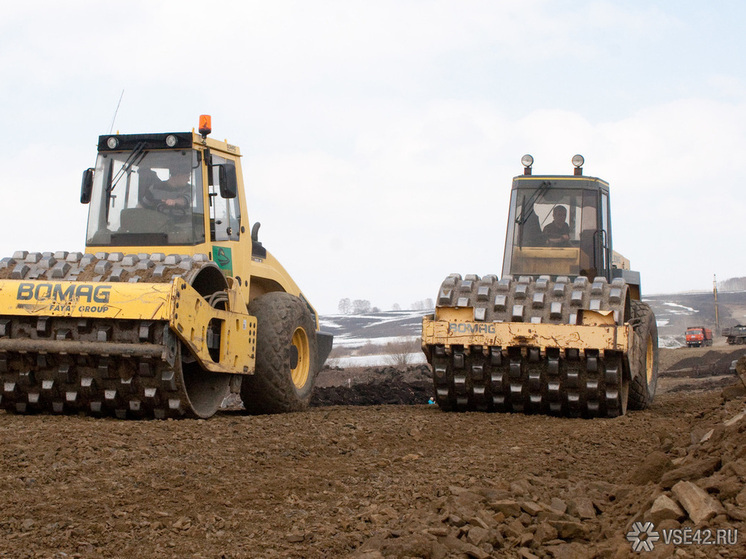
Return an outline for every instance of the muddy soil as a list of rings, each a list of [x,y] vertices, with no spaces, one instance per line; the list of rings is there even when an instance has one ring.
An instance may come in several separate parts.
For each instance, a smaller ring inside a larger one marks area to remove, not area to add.
[[[434,558],[733,557],[746,557],[746,391],[727,368],[745,350],[701,348],[662,351],[659,393],[651,408],[611,420],[588,420],[512,414],[446,413],[429,404],[429,370],[418,367],[402,373],[392,369],[326,370],[320,376],[313,407],[304,413],[251,417],[229,408],[210,420],[126,421],[69,416],[22,416],[0,413],[0,556],[17,558],[110,557],[240,558],[245,557],[327,558],[430,557]],[[665,544],[662,534],[651,552],[634,553],[626,535],[639,522],[650,520],[658,531],[702,527],[701,536],[721,537],[720,543]]]

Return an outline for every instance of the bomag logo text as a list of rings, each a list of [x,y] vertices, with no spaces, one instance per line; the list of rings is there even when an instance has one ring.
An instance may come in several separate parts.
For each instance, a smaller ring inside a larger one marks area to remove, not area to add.
[[[66,285],[59,283],[28,283],[24,282],[19,284],[17,295],[17,300],[26,301],[30,300],[45,301],[49,300],[68,303],[73,301],[93,303],[108,303],[110,298],[111,286],[105,285],[75,284],[70,284]]]
[[[449,322],[449,331],[453,334],[495,334],[495,324],[475,323]]]

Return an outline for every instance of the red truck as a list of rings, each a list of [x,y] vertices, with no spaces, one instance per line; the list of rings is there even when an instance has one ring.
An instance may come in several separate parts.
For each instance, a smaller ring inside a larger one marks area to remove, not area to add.
[[[686,343],[688,347],[693,347],[712,346],[713,342],[712,332],[709,328],[699,327],[688,327],[686,331]]]

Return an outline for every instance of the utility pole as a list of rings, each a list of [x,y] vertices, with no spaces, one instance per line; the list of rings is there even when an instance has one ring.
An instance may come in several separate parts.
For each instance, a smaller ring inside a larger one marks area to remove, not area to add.
[[[719,311],[718,308],[717,287],[716,275],[714,275],[713,284],[713,289],[715,308],[716,333],[717,336],[720,336]]]

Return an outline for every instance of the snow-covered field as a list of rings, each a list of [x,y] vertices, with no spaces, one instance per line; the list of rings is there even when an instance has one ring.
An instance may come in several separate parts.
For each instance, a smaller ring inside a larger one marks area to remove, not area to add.
[[[329,315],[320,317],[321,330],[334,334],[334,348],[343,350],[342,355],[328,359],[328,366],[343,368],[389,366],[402,361],[405,355],[407,363],[416,364],[425,363],[425,355],[418,349],[421,332],[422,317],[433,311],[386,311],[357,315]],[[399,346],[398,350],[391,346]]]
[[[387,354],[376,354],[374,355],[366,355],[343,357],[328,359],[327,364],[331,367],[349,368],[360,367],[380,367],[391,366],[398,359],[399,355]],[[411,353],[407,354],[407,364],[417,365],[426,363],[425,355],[421,352],[416,353]]]
[[[360,315],[328,315],[320,317],[320,325],[322,330],[334,334],[334,347],[354,348],[371,344],[383,346],[387,344],[400,342],[404,338],[419,338],[421,332],[422,316],[433,313],[431,311],[384,311],[375,313],[368,313]]]

